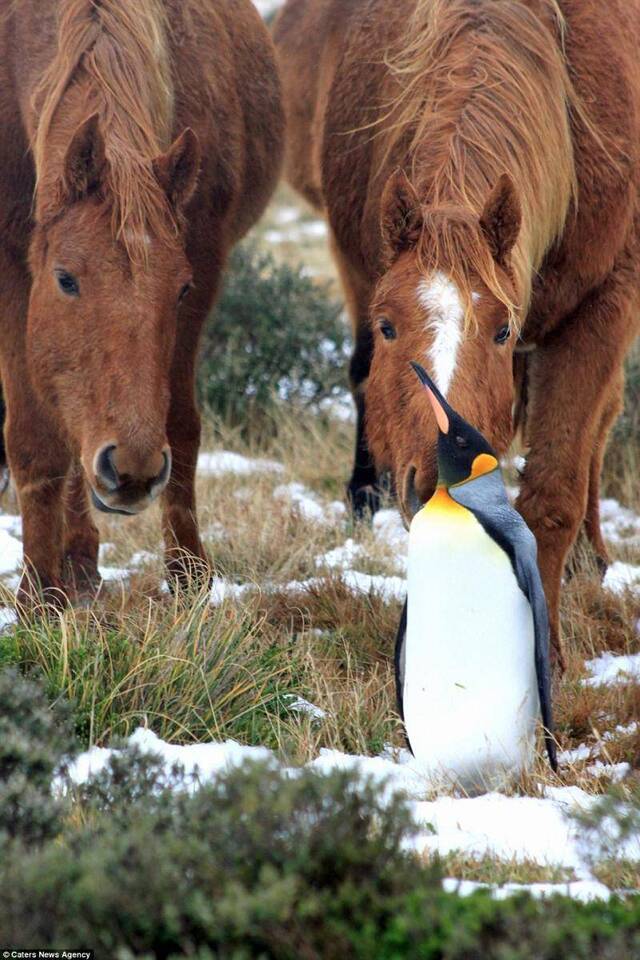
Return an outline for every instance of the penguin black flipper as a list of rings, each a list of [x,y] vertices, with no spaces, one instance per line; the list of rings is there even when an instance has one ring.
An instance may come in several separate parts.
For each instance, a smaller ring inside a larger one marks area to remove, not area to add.
[[[449,488],[449,494],[457,502],[471,511],[489,535],[508,555],[518,584],[528,601],[532,611],[535,642],[535,663],[541,714],[547,752],[552,770],[557,771],[556,744],[553,736],[549,652],[549,624],[547,603],[537,563],[537,545],[534,536],[520,515],[510,504],[500,472],[497,470],[478,478],[472,483]]]
[[[400,717],[404,724],[404,717],[403,694],[405,674],[405,648],[407,621],[407,599],[405,599],[396,637],[394,658],[396,691],[397,707]],[[405,730],[405,737],[409,750],[413,753],[406,729]]]

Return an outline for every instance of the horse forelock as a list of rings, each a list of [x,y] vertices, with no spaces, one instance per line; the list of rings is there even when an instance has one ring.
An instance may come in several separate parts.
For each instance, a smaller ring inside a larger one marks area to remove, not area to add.
[[[165,9],[160,0],[136,0],[135,5],[118,0],[62,0],[58,17],[57,49],[33,96],[33,102],[38,118],[33,150],[38,186],[44,181],[48,153],[47,149],[56,117],[64,108],[65,97],[73,84],[87,84],[84,114],[78,116],[78,123],[85,119],[87,102],[98,116],[107,162],[105,192],[112,211],[113,235],[122,241],[132,259],[139,260],[147,256],[145,238],[149,233],[168,239],[177,229],[165,194],[154,175],[152,161],[168,147],[173,125],[174,94]]]
[[[424,278],[423,283],[429,284],[434,276],[445,276],[455,288],[460,299],[464,326],[467,330],[474,324],[474,286],[479,278],[493,295],[506,306],[510,325],[517,330],[520,320],[520,306],[512,284],[504,274],[499,272],[488,247],[483,238],[476,214],[471,209],[450,205],[423,209],[423,225],[417,248],[418,265]]]
[[[536,9],[520,0],[505,3],[500,0],[417,0],[414,15],[409,21],[398,49],[387,56],[395,92],[384,118],[385,156],[390,158],[409,135],[408,161],[413,182],[426,210],[444,210],[449,206],[468,211],[477,219],[494,184],[507,172],[516,186],[523,211],[522,229],[511,258],[519,309],[524,312],[529,302],[532,277],[552,244],[560,236],[577,189],[569,114],[572,109],[582,109],[571,83],[563,48],[564,21],[556,0],[540,0]],[[446,267],[465,297],[466,314],[470,316],[470,290],[464,278],[472,269],[507,307],[515,322],[516,304],[499,277],[478,232],[458,219],[450,225],[440,216],[436,237],[425,228],[420,256],[427,269]],[[431,263],[432,256],[443,257],[443,262]]]

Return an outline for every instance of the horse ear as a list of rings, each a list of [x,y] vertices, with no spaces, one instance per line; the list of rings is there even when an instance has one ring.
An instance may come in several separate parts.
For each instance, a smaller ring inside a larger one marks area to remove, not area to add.
[[[65,156],[63,170],[63,189],[69,203],[83,198],[99,189],[103,179],[106,165],[104,141],[99,126],[98,114],[93,114],[78,127],[71,140]]]
[[[499,266],[505,268],[509,267],[509,256],[518,236],[521,225],[522,214],[520,201],[514,184],[510,176],[505,173],[499,179],[486,201],[480,220],[480,226],[494,259]]]
[[[165,153],[154,159],[153,167],[156,178],[165,191],[170,202],[176,211],[182,208],[190,201],[196,187],[200,168],[201,154],[199,141],[195,133],[191,128],[186,127]]]
[[[404,251],[412,248],[418,243],[422,229],[423,221],[421,204],[415,189],[404,171],[398,170],[386,181],[381,200],[381,226],[383,249],[383,257],[386,263],[390,264]]]

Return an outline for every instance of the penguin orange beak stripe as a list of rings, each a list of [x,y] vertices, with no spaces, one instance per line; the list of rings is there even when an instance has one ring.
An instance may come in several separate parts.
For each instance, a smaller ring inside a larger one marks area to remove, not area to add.
[[[411,365],[426,389],[439,429],[443,434],[447,434],[449,430],[449,419],[446,412],[442,406],[439,399],[434,392],[431,382],[423,368],[418,364],[411,361]]]

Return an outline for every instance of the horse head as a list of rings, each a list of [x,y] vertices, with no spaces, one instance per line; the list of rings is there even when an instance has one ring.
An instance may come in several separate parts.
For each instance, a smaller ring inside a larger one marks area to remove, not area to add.
[[[513,377],[513,350],[516,339],[518,291],[509,259],[521,226],[520,204],[511,180],[505,174],[488,194],[483,210],[478,214],[462,206],[424,206],[406,175],[401,171],[390,176],[381,201],[384,268],[371,300],[370,317],[374,339],[373,359],[367,389],[367,436],[378,467],[391,469],[403,513],[408,520],[431,495],[436,483],[436,424],[422,389],[410,366],[410,360],[422,363],[444,396],[470,422],[485,435],[496,451],[504,453],[512,437]]]

